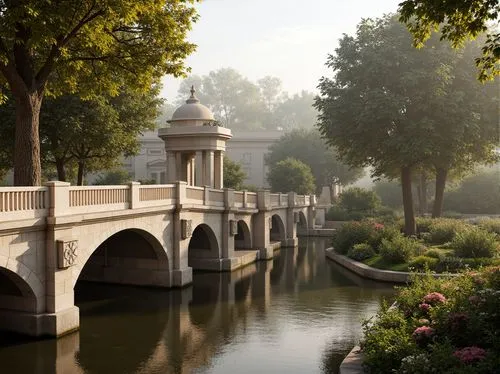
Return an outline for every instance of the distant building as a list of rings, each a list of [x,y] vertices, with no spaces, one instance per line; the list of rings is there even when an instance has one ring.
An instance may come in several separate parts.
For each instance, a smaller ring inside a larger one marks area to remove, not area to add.
[[[270,146],[282,136],[284,132],[278,131],[242,132],[234,131],[232,139],[228,140],[226,156],[233,161],[239,162],[247,175],[247,178],[244,183],[258,187],[268,187],[267,177],[267,169],[264,158],[268,151]],[[140,140],[141,147],[138,156],[129,157],[124,160],[123,166],[132,176],[134,180],[152,180],[160,184],[167,183],[165,146],[163,141],[159,138],[156,131],[153,131],[144,133]]]

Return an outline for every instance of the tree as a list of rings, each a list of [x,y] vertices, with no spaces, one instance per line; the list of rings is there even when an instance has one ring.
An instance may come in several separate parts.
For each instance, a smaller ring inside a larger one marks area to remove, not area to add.
[[[420,47],[429,39],[432,32],[441,29],[441,39],[449,40],[454,47],[460,47],[465,40],[475,38],[488,30],[488,21],[497,21],[500,13],[500,6],[498,0],[461,0],[447,1],[425,0],[406,0],[399,4],[400,20],[406,23],[413,35],[415,44]],[[500,73],[499,65],[500,55],[500,32],[490,32],[487,37],[482,50],[482,56],[475,60],[480,70],[479,79],[483,81],[493,78]]]
[[[459,53],[454,53],[455,57],[453,62],[448,69],[448,77],[437,100],[433,100],[431,111],[435,126],[428,139],[430,147],[430,154],[426,163],[434,172],[436,177],[434,205],[432,212],[432,217],[440,217],[442,213],[444,192],[449,174],[453,173],[455,177],[460,177],[470,172],[479,164],[493,163],[498,160],[498,155],[494,152],[499,140],[498,135],[499,112],[500,98],[498,94],[499,85],[492,82],[480,85],[475,78],[472,56],[479,52],[480,48],[478,40],[467,44]]]
[[[391,181],[386,180],[382,180],[375,183],[373,187],[373,191],[380,197],[382,205],[392,208],[400,208],[402,205],[401,187],[398,183]]]
[[[99,175],[97,179],[94,183],[94,185],[122,185],[131,180],[131,176],[130,173],[123,169],[117,169],[111,170],[103,174]]]
[[[445,193],[444,202],[445,209],[460,213],[473,214],[500,214],[500,169],[485,171],[465,178],[459,186],[454,190]]]
[[[314,129],[309,130],[301,129],[297,129],[286,133],[276,142],[270,146],[268,155],[266,157],[266,164],[271,167],[281,161],[290,157],[301,161],[310,167],[318,187],[327,186],[335,182],[346,185],[354,182],[363,175],[363,170],[359,168],[352,168],[340,162],[333,148],[329,147],[321,137],[320,133]]]
[[[272,165],[268,174],[268,180],[271,186],[272,192],[286,192],[293,191],[299,194],[309,194],[314,193],[315,190],[314,177],[309,166],[302,162],[293,158],[287,158],[273,165]]]
[[[348,164],[355,167],[372,166],[374,176],[385,176],[392,178],[397,169],[401,180],[406,234],[413,235],[416,231],[412,193],[412,174],[416,166],[425,161],[430,153],[428,139],[433,130],[433,122],[429,119],[431,103],[438,98],[447,77],[445,68],[452,59],[437,43],[435,47],[418,50],[412,48],[409,34],[392,14],[380,19],[365,19],[358,25],[355,37],[344,35],[334,55],[329,55],[327,65],[335,71],[334,79],[322,77],[319,86],[322,95],[316,99],[315,106],[320,112],[318,126],[328,143],[336,148],[341,159]]]
[[[12,94],[15,104],[16,122],[14,168],[14,184],[19,185],[39,185],[41,181],[41,170],[39,128],[39,120],[42,101],[46,93],[52,96],[76,93],[88,97],[104,92],[115,96],[123,86],[143,91],[149,88],[165,74],[182,75],[185,71],[183,59],[194,50],[194,45],[184,41],[192,22],[196,20],[195,11],[191,1],[167,0],[146,0],[90,1],[70,0],[63,2],[26,0],[22,1],[0,1],[0,93],[4,90]]]
[[[237,128],[244,129],[253,129],[262,127],[262,122],[263,104],[261,100],[259,87],[244,77],[237,70],[230,68],[222,68],[215,71],[210,71],[209,74],[201,77],[197,76],[190,77],[182,83],[179,89],[177,102],[180,104],[184,103],[189,94],[192,85],[194,85],[200,102],[212,110],[216,119],[222,122],[225,126],[233,129]]]
[[[381,200],[375,192],[357,187],[353,187],[343,191],[340,195],[339,205],[344,209],[349,212],[374,212],[381,204]]]
[[[223,167],[223,173],[224,187],[231,188],[237,190],[241,190],[243,186],[243,183],[246,177],[246,173],[241,169],[241,164],[234,162],[228,158],[224,156]]]
[[[97,97],[91,100],[83,100],[75,95],[66,95],[55,98],[48,98],[44,101],[40,119],[41,159],[45,169],[55,167],[60,181],[70,180],[78,173],[78,184],[82,184],[84,175],[88,172],[112,168],[118,164],[122,156],[135,154],[139,145],[137,137],[142,131],[155,129],[158,110],[162,101],[156,97],[160,89],[156,87],[144,93],[125,92],[115,97]],[[14,145],[13,134],[15,130],[14,105],[13,100],[9,100],[0,107],[0,169],[9,170],[12,166]]]
[[[297,94],[290,96],[286,93],[282,95],[281,102],[277,105],[275,113],[276,122],[279,127],[289,130],[291,129],[304,128],[308,129],[313,127],[316,122],[316,120],[318,113],[314,106],[314,99],[315,95],[312,93],[304,90]]]

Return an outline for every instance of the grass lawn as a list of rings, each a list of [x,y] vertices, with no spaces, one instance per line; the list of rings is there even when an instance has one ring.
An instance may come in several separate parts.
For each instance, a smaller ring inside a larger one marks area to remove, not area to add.
[[[387,262],[379,255],[370,258],[363,261],[362,262],[367,265],[376,268],[385,270],[400,271],[408,271],[408,264],[407,262],[398,264],[395,264]]]

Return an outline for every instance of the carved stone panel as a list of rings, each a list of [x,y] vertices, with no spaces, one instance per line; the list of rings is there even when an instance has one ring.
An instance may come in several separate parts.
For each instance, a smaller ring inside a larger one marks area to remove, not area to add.
[[[77,260],[78,254],[78,240],[70,240],[66,241],[62,240],[57,240],[58,261],[58,269],[64,269],[77,264]]]
[[[229,223],[229,227],[230,235],[233,236],[237,235],[238,231],[238,222],[235,220],[230,220]]]
[[[181,222],[181,236],[183,240],[191,237],[192,235],[192,220],[188,220],[182,219]]]

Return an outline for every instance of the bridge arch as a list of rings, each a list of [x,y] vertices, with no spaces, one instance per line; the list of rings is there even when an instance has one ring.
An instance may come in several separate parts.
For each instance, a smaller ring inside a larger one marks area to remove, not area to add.
[[[277,242],[277,241],[281,242],[285,240],[286,238],[286,233],[285,226],[283,220],[279,214],[273,214],[271,218],[270,239],[271,242]]]
[[[40,288],[42,285],[38,278],[30,274],[30,276],[26,278],[21,277],[18,273],[25,266],[15,260],[9,259],[9,264],[11,268],[0,267],[0,310],[4,310],[17,311],[31,313],[37,313],[40,308],[38,304],[41,296],[40,294]]]
[[[251,233],[249,228],[247,224],[244,220],[238,220],[237,225],[237,233],[234,238],[235,242],[235,250],[251,249],[252,247],[252,242]]]
[[[74,287],[78,279],[82,280],[109,283],[134,285],[170,287],[169,257],[161,243],[153,234],[145,230],[137,228],[125,228],[114,233],[100,242],[81,265],[80,270],[74,278]]]
[[[209,225],[202,223],[197,226],[192,233],[189,243],[188,248],[188,266],[195,267],[193,265],[196,259],[217,258],[219,257],[219,245],[217,237],[212,229]]]

